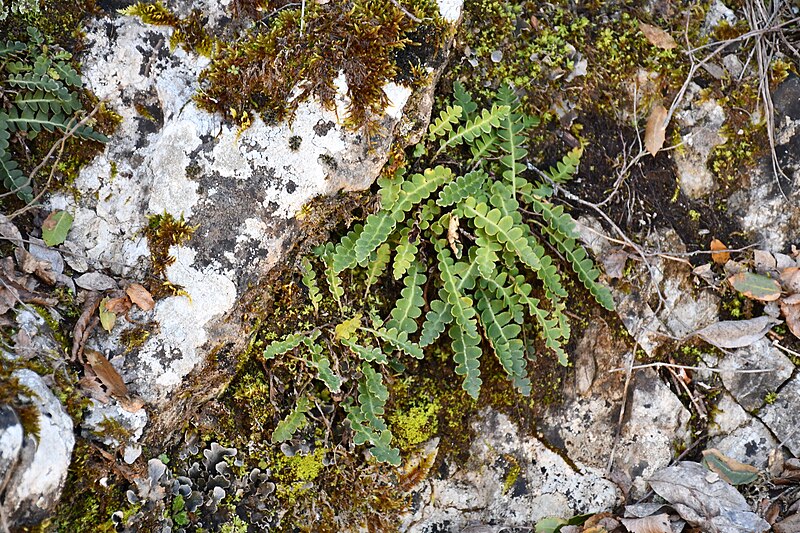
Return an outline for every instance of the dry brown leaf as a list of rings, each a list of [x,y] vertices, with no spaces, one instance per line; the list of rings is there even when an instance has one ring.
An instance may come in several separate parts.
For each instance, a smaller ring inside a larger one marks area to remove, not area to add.
[[[693,333],[710,344],[722,348],[738,348],[748,346],[764,337],[774,325],[781,323],[781,321],[769,316],[762,316],[751,319],[724,321],[714,323]]]
[[[782,303],[784,303],[788,305],[792,305],[800,303],[800,293],[795,293],[781,299]]]
[[[449,221],[447,238],[451,249],[456,256],[460,256],[460,252],[458,247],[459,241],[458,231],[459,227],[459,219],[457,215],[451,214]]]
[[[795,337],[800,338],[800,304],[796,303],[792,304],[782,300],[780,306],[788,328]]]
[[[654,157],[664,145],[667,125],[668,110],[662,104],[656,104],[653,108],[646,124],[645,137],[644,141],[647,151]]]
[[[155,302],[148,290],[140,284],[135,283],[130,285],[126,289],[126,293],[132,302],[144,311],[148,311],[154,308]]]
[[[88,393],[89,397],[99,401],[104,404],[110,403],[111,399],[104,387],[90,367],[91,366],[85,365],[85,374],[79,381],[79,385],[84,392]]]
[[[800,268],[796,267],[790,267],[783,270],[780,275],[781,283],[789,294],[800,293]]]
[[[126,296],[120,296],[122,297],[113,298],[106,301],[105,306],[106,310],[119,316],[123,316],[127,314],[130,309],[132,305],[131,300]]]
[[[677,47],[677,43],[669,33],[662,29],[655,26],[640,22],[639,23],[639,28],[651,44],[659,48],[666,49],[672,49]]]
[[[718,264],[723,265],[731,259],[730,253],[726,251],[727,247],[723,242],[717,239],[713,239],[710,244],[711,256],[713,261]]]
[[[79,360],[83,353],[84,345],[92,329],[96,323],[96,319],[93,324],[93,316],[101,301],[100,294],[95,292],[87,293],[82,312],[73,329],[73,343],[71,357],[73,362]]]
[[[128,397],[128,392],[127,387],[119,374],[105,356],[96,350],[86,349],[85,354],[87,362],[100,380],[107,388],[112,397],[119,398]]]
[[[20,269],[25,273],[29,274],[33,274],[42,281],[49,285],[54,285],[56,281],[56,275],[52,268],[52,266],[49,262],[37,259],[35,256],[22,248],[15,249],[15,256]]]
[[[754,250],[754,268],[758,273],[765,274],[776,269],[777,265],[776,259],[770,252],[762,250]]]
[[[627,530],[631,533],[672,533],[668,514],[665,513],[636,519],[621,518],[620,520]]]

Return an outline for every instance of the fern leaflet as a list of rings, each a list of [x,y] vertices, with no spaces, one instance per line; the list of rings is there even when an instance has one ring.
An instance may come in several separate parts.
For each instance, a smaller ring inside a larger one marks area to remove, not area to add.
[[[305,414],[311,410],[312,406],[311,401],[304,396],[299,398],[295,407],[292,412],[288,414],[285,418],[278,423],[273,433],[271,440],[273,444],[284,442],[292,438],[293,435],[307,424],[307,419]]]
[[[319,313],[319,305],[323,299],[316,281],[316,274],[308,258],[304,257],[302,260],[302,272],[303,270],[302,281],[308,291],[309,298],[316,313]]]
[[[475,196],[482,187],[488,178],[488,175],[482,170],[477,170],[468,173],[443,187],[438,196],[436,203],[442,207],[447,207],[458,203],[470,196]]]
[[[478,307],[480,311],[481,323],[493,349],[502,366],[521,394],[528,396],[531,391],[530,381],[527,377],[526,364],[523,341],[518,338],[521,332],[521,326],[513,322],[511,313],[505,310],[504,302],[502,300],[492,299],[483,291],[478,291]]]
[[[421,314],[421,309],[424,304],[422,286],[425,282],[426,278],[425,274],[420,272],[419,263],[413,263],[409,269],[404,280],[405,287],[401,292],[401,298],[397,301],[395,306],[391,312],[391,318],[386,323],[386,329],[392,329],[409,334],[416,332],[418,328],[416,320]]]
[[[447,108],[441,111],[439,117],[432,121],[429,127],[429,139],[434,140],[438,137],[446,135],[452,131],[454,124],[457,124],[462,114],[462,108],[457,105],[455,106],[447,106]]]

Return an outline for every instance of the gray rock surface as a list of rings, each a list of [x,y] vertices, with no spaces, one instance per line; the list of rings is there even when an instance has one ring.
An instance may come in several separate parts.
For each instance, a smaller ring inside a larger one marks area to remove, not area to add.
[[[766,468],[770,451],[778,447],[778,443],[769,430],[763,423],[748,413],[727,393],[723,393],[716,406],[713,417],[709,426],[709,437],[708,447],[713,447],[718,449],[727,456],[738,461],[760,468]]]
[[[764,403],[765,398],[768,393],[776,391],[785,381],[791,377],[795,367],[789,358],[771,344],[768,339],[764,338],[747,347],[734,350],[720,360],[718,368],[732,372],[722,372],[721,377],[726,388],[744,409],[750,411],[760,408]],[[767,372],[749,373],[737,373],[736,370],[767,370]]]
[[[24,369],[14,373],[21,384],[27,387],[36,395],[31,400],[39,411],[40,434],[38,440],[30,435],[25,435],[18,462],[11,472],[2,504],[6,515],[12,527],[39,523],[52,511],[59,499],[65,482],[74,444],[73,423],[58,399],[47,387],[40,376],[32,371]]]
[[[267,125],[257,117],[245,132],[223,122],[219,116],[199,110],[191,98],[198,86],[197,77],[209,60],[178,49],[170,53],[168,28],[142,25],[135,17],[109,16],[89,23],[82,66],[86,85],[123,117],[121,125],[100,156],[83,169],[75,184],[80,195],[58,194],[50,198],[49,207],[68,210],[76,217],[65,246],[83,256],[88,269],[142,281],[149,265],[149,249],[141,232],[149,216],[168,213],[198,227],[190,243],[170,249],[176,261],[165,271],[169,282],[182,286],[189,295],[164,298],[143,319],[156,321],[159,327],[141,348],[123,356],[121,372],[131,392],[159,409],[158,423],[165,432],[179,424],[189,403],[214,396],[230,378],[206,366],[207,354],[237,352],[246,342],[240,315],[233,310],[294,243],[301,225],[294,217],[310,199],[344,190],[360,190],[371,184],[388,158],[388,149],[398,134],[413,143],[418,125],[426,123],[439,70],[432,72],[431,85],[417,93],[390,82],[384,89],[390,104],[378,121],[377,134],[366,137],[362,131],[345,130],[340,119],[346,116],[347,103],[341,91],[334,110],[325,109],[316,101],[301,102],[291,124]],[[116,336],[94,338],[93,345],[111,358],[124,354]],[[203,8],[211,24],[224,24],[224,1],[211,0]],[[461,1],[442,2],[442,12],[453,23],[460,17]],[[177,390],[195,386],[191,392],[176,403]],[[289,148],[290,137],[301,138],[299,150]],[[150,110],[153,121],[140,116],[141,105]],[[437,50],[433,67],[441,66],[443,50]],[[195,371],[195,382],[186,378]]]
[[[18,458],[23,444],[23,429],[19,419],[13,409],[8,406],[0,406],[0,487],[3,487],[3,482],[10,473]]]
[[[759,415],[764,424],[770,428],[777,438],[781,440],[781,444],[787,447],[796,457],[800,457],[800,407],[800,374],[796,374],[778,392],[776,401],[772,404],[765,405],[760,411]]]
[[[487,409],[473,424],[478,436],[470,447],[470,458],[463,464],[447,463],[448,473],[443,479],[431,479],[414,497],[420,503],[417,509],[404,519],[401,529],[408,532],[460,531],[468,525],[496,523],[511,527],[516,526],[531,526],[545,516],[571,516],[577,513],[595,512],[612,508],[619,502],[620,494],[616,485],[603,477],[602,471],[580,463],[568,461],[535,438],[522,435],[519,428],[507,416]]]

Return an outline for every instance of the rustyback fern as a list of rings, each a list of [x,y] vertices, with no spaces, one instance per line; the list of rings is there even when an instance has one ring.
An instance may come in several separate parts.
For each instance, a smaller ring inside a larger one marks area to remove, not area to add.
[[[86,125],[77,126],[83,108],[76,91],[81,89],[82,81],[79,75],[70,64],[71,54],[45,44],[42,34],[32,26],[28,31],[29,42],[9,41],[0,44],[0,94],[3,105],[0,109],[0,180],[6,190],[13,192],[25,202],[33,201],[33,188],[28,177],[14,157],[14,144],[20,145],[25,139],[32,140],[42,131],[64,133],[74,130],[74,136],[98,142],[107,142],[107,137]]]
[[[531,338],[538,336],[549,353],[565,366],[569,361],[564,347],[570,337],[563,266],[571,270],[603,307],[614,309],[610,291],[598,282],[600,274],[579,242],[574,219],[552,200],[553,183],[562,183],[576,173],[582,151],[572,151],[547,172],[532,176],[526,145],[529,131],[539,121],[522,113],[514,91],[505,85],[490,108],[480,110],[462,85],[455,84],[453,104],[445,107],[429,126],[426,143],[413,151],[424,156],[408,172],[401,170],[378,179],[381,208],[356,225],[335,246],[329,243],[318,250],[329,290],[343,317],[326,342],[289,335],[270,344],[263,355],[275,357],[304,345],[313,347],[309,364],[329,390],[350,390],[344,404],[355,445],[368,445],[374,458],[397,465],[400,459],[384,416],[389,393],[382,376],[391,371],[403,371],[402,358],[424,359],[428,347],[438,342],[450,347],[455,370],[467,394],[477,400],[482,387],[481,358],[494,355],[511,385],[523,395],[530,395],[532,387],[528,369],[529,354],[535,351]],[[354,357],[360,362],[352,384],[332,378],[335,357]],[[383,306],[370,305],[370,287],[396,287],[396,299]],[[344,281],[361,279],[367,291],[357,304],[351,297]],[[313,283],[306,264],[303,279],[313,305],[319,305]]]

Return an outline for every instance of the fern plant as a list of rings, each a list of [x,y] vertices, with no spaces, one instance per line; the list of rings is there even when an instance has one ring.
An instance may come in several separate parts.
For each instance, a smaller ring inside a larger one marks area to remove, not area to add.
[[[573,218],[552,201],[552,184],[566,181],[577,171],[581,150],[573,150],[539,179],[532,180],[527,167],[526,130],[539,122],[521,112],[513,89],[503,86],[490,107],[481,111],[461,85],[456,83],[453,102],[430,124],[426,142],[415,149],[421,171],[408,174],[404,169],[378,180],[381,209],[356,225],[334,246],[330,243],[318,250],[330,292],[346,315],[342,277],[346,271],[363,272],[368,290],[382,278],[403,281],[397,300],[385,318],[359,312],[339,324],[328,346],[331,353],[348,353],[360,360],[356,390],[344,403],[355,444],[369,444],[373,457],[397,465],[400,452],[391,446],[391,433],[382,417],[389,394],[381,375],[402,367],[402,357],[424,358],[425,348],[442,339],[452,347],[455,372],[463,377],[462,388],[477,400],[482,384],[480,364],[485,353],[497,358],[507,378],[523,396],[531,393],[531,382],[527,371],[528,347],[522,331],[532,322],[546,347],[563,366],[569,363],[564,347],[570,334],[565,301],[568,295],[553,253],[557,252],[594,297],[605,309],[615,308],[610,291],[598,282],[599,273],[580,244]],[[264,356],[274,356],[276,350],[302,345],[292,334],[269,345]],[[303,279],[313,303],[320,297],[314,276],[305,275]],[[317,343],[308,336],[302,342]],[[447,153],[447,166],[440,163]],[[318,377],[329,384],[320,370]]]
[[[67,133],[77,125],[83,107],[77,92],[82,86],[81,78],[69,62],[72,56],[67,52],[47,46],[41,33],[36,28],[28,27],[28,43],[16,41],[0,42],[0,146],[0,178],[6,190],[16,193],[25,203],[33,200],[33,188],[19,163],[14,159],[10,143],[15,141],[32,140],[42,131]],[[81,138],[106,143],[108,138],[85,124],[74,130],[74,135]]]

